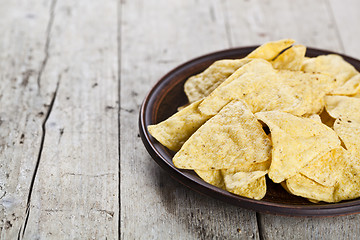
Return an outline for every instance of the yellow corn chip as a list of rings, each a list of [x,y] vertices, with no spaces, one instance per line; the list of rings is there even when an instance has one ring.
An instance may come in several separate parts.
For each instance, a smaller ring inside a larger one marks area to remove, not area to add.
[[[209,120],[194,133],[185,143],[180,150],[175,155],[173,159],[174,165],[179,168],[202,170],[211,170],[224,169],[238,166],[248,162],[256,163],[270,160],[271,143],[269,139],[263,130],[261,125],[255,117],[242,101],[233,101],[223,108],[219,113]]]
[[[285,49],[291,46],[295,41],[291,39],[284,39],[278,41],[270,42],[263,44],[248,55],[247,58],[259,58],[270,61],[274,59],[281,52]]]
[[[276,57],[283,50],[291,46],[294,41],[289,39],[285,39],[279,41],[267,43],[259,47],[249,54],[247,58],[231,60],[231,59],[220,60],[215,62],[211,65],[204,71],[201,73],[191,77],[186,81],[184,86],[184,90],[188,98],[190,103],[194,102],[203,98],[207,96],[233,73],[238,69],[250,61],[254,58],[263,58],[267,60],[270,60]],[[277,65],[282,66],[282,69],[289,69],[294,65],[295,59],[290,59],[288,58],[283,60],[283,64],[277,63]],[[291,57],[295,58],[296,53],[300,58],[301,56],[300,51],[297,46],[296,50],[291,51]]]
[[[268,171],[256,171],[252,172],[237,172],[233,174],[227,173],[224,174],[224,181],[226,190],[235,194],[246,197],[256,199],[261,199],[265,196],[266,192],[266,183],[265,176]]]
[[[356,156],[360,156],[360,123],[354,121],[349,119],[343,118],[339,119],[336,119],[335,123],[334,124],[334,129],[341,139],[344,142],[345,146],[352,155]]]
[[[272,160],[269,172],[269,176],[275,183],[279,183],[299,172],[304,166],[314,159],[321,156],[327,152],[334,148],[340,147],[340,141],[334,131],[318,121],[307,118],[297,117],[291,114],[278,111],[272,111],[270,112],[260,112],[255,114],[255,116],[269,126],[271,133],[273,147],[272,154]]]
[[[206,182],[219,188],[221,188],[225,189],[224,181],[223,176],[221,172],[221,170],[194,170],[199,176],[201,178]]]
[[[350,96],[360,93],[360,74],[356,74],[356,75],[352,77],[342,85],[341,85],[330,92],[330,94],[337,95],[348,95]]]
[[[344,169],[343,174],[336,187],[335,186],[334,197],[335,201],[338,202],[338,201],[354,199],[360,197],[360,160],[358,156],[348,155],[345,159],[347,160],[345,166],[343,166]]]
[[[324,186],[329,187],[334,187],[340,179],[343,173],[343,168],[345,165],[343,157],[346,151],[344,148],[335,148],[330,151],[319,158],[315,159],[306,165],[301,169],[300,173],[310,179]]]
[[[243,165],[234,168],[218,170],[195,170],[196,173],[206,182],[220,188],[226,189],[224,183],[224,176],[229,175],[233,175],[238,172],[248,172],[263,171],[267,171],[269,168],[270,164],[270,160],[267,161],[258,163],[246,163]]]
[[[296,70],[300,70],[302,66],[306,50],[306,47],[302,45],[295,45],[286,50],[282,53],[274,60],[271,62],[272,64],[275,69]]]
[[[351,97],[345,96],[326,96],[325,99],[325,104],[326,109],[330,116],[334,118],[346,118],[360,123],[360,99],[358,98]]]
[[[190,103],[197,101],[207,96],[224,81],[239,68],[252,60],[247,59],[243,59],[229,60],[230,59],[216,61],[209,67],[205,71],[201,73],[191,77],[186,81],[184,86],[184,90],[188,98]]]
[[[335,201],[333,195],[335,187],[330,187],[324,186],[310,179],[299,173],[291,177],[286,180],[286,186],[288,191],[293,194],[299,196],[306,198],[313,199],[318,201],[333,202]]]
[[[333,76],[335,79],[334,84],[334,88],[342,85],[347,81],[354,76],[358,74],[357,70],[350,64],[345,61],[341,56],[334,54],[327,55],[322,55],[314,58],[310,58],[304,61],[302,68],[303,71],[308,72],[319,72]]]
[[[163,145],[169,149],[174,151],[178,151],[186,140],[204,123],[212,116],[205,115],[198,111],[198,106],[201,102],[201,100],[186,107],[172,116],[166,120],[158,124],[148,126],[148,130],[151,135]]]
[[[311,114],[320,112],[324,105],[323,99],[326,93],[330,90],[328,84],[329,76],[321,74],[304,73],[300,71],[275,70],[269,62],[259,59],[254,60],[240,68],[208,96],[203,101],[199,106],[199,110],[206,115],[214,115],[225,105],[233,99],[242,99],[247,103],[254,113],[262,111],[280,110],[298,115]]]

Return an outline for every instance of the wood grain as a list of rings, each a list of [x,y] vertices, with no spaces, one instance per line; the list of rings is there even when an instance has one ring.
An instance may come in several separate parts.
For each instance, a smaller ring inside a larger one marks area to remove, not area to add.
[[[101,1],[13,0],[0,3],[0,27],[2,35],[0,45],[0,239],[187,239],[359,239],[360,215],[331,218],[293,218],[260,214],[229,205],[194,192],[179,184],[157,166],[146,151],[138,135],[138,110],[146,94],[159,78],[174,67],[192,58],[211,52],[231,47],[260,44],[267,41],[290,37],[307,46],[342,52],[360,59],[359,37],[359,2],[354,0],[285,1],[251,0],[173,0],[111,0]]]
[[[48,110],[56,85],[50,84],[40,91],[38,83],[41,79],[42,67],[46,61],[47,41],[48,29],[51,17],[50,11],[52,2],[24,1],[18,0],[1,4],[0,11],[1,16],[0,27],[2,34],[0,42],[0,129],[0,239],[16,239],[21,234],[26,217],[26,213],[31,184],[36,166],[42,138],[42,131],[41,126],[45,119],[45,114]]]
[[[32,192],[29,210],[29,217],[24,234],[24,239],[32,239],[36,238],[45,239],[51,238],[62,239],[97,239],[104,238],[113,239],[118,237],[118,216],[119,210],[118,203],[119,199],[118,192],[118,107],[117,42],[117,1],[100,2],[76,1],[59,1],[54,8],[53,15],[53,23],[49,37],[50,41],[48,50],[49,58],[42,74],[41,86],[57,85],[52,104],[44,125],[44,141]]]
[[[209,52],[228,47],[228,41],[224,26],[225,22],[219,1],[167,1],[163,0],[155,2],[138,0],[128,1],[122,5],[121,70],[121,205],[121,238],[126,239],[196,239],[253,238],[258,239],[255,214],[254,212],[238,208],[203,196],[177,183],[157,166],[146,151],[138,134],[137,120],[139,107],[146,94],[159,78],[175,66],[193,57]]]

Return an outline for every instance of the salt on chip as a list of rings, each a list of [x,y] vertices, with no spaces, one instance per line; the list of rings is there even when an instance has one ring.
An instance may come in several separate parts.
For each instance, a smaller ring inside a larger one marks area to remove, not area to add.
[[[282,53],[274,60],[271,62],[274,68],[276,69],[295,70],[293,71],[299,70],[301,69],[305,55],[306,49],[306,47],[302,45],[295,45],[286,50]]]
[[[170,117],[166,120],[155,125],[149,125],[148,128],[149,133],[158,141],[169,149],[174,151],[178,151],[186,140],[204,123],[212,116],[205,115],[198,111],[198,107],[201,102],[201,100],[193,103],[183,109]]]
[[[216,115],[209,120],[196,131],[185,143],[173,158],[173,163],[177,168],[203,170],[213,170],[231,168],[249,162],[257,163],[266,161],[270,159],[271,145],[268,137],[263,130],[261,125],[243,102],[239,101],[233,101],[226,106]]]
[[[265,196],[266,192],[266,181],[265,176],[268,171],[255,171],[253,172],[244,172],[228,173],[224,173],[224,181],[226,190],[235,194],[246,197],[256,199],[261,199]]]
[[[358,98],[351,97],[345,96],[326,96],[325,99],[325,107],[330,116],[334,118],[346,118],[360,123],[360,99]]]
[[[304,61],[302,68],[303,71],[308,72],[319,72],[330,75],[334,77],[334,88],[342,85],[347,81],[354,76],[358,74],[357,70],[350,64],[344,60],[341,56],[334,54],[330,54],[328,55],[321,55],[314,58],[310,58]]]
[[[266,124],[270,129],[273,147],[272,154],[272,160],[269,172],[269,178],[273,180],[275,183],[279,183],[299,172],[304,166],[314,159],[321,156],[327,152],[334,148],[340,147],[340,141],[337,135],[332,129],[317,121],[309,118],[298,117],[288,113],[277,111],[271,111],[269,112],[260,112],[255,114],[255,116]]]
[[[262,45],[249,54],[248,53],[247,58],[260,58],[268,61],[272,60],[282,51],[287,48],[291,46],[295,41],[291,39],[282,39],[284,40],[275,41],[266,43]]]
[[[216,61],[204,71],[201,73],[191,77],[186,81],[184,86],[184,90],[188,98],[190,103],[197,101],[207,96],[217,87],[239,68],[247,63],[252,60],[244,58],[245,59],[238,59],[232,60],[228,59]]]

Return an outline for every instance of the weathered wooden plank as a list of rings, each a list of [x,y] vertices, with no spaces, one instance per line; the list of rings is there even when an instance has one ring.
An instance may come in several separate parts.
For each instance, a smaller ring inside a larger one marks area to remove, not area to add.
[[[53,21],[49,37],[48,60],[41,77],[41,90],[53,85],[57,86],[49,111],[45,113],[46,118],[43,126],[44,140],[30,200],[28,221],[23,224],[24,239],[116,239],[118,234],[119,199],[118,192],[119,187],[118,176],[118,101],[117,4],[117,0],[101,1],[69,1],[57,1],[53,14]]]
[[[46,58],[47,29],[50,23],[51,16],[50,12],[51,6],[51,1],[28,1],[17,0],[0,4],[0,27],[2,36],[0,40],[0,239],[16,239],[26,218],[26,209],[30,187],[39,152],[42,135],[41,125],[45,118],[45,113],[48,109],[51,97],[56,85],[51,85],[39,92],[38,80]]]
[[[244,0],[240,1],[232,0],[226,0],[226,6],[228,19],[232,42],[237,46],[261,44],[272,40],[276,40],[284,38],[291,38],[296,39],[297,43],[304,44],[310,47],[316,47],[336,51],[341,51],[341,45],[336,32],[336,27],[328,10],[327,3],[325,0],[317,1],[305,0],[307,1],[289,1],[285,0],[277,1],[266,1],[262,0],[248,1]]]
[[[138,112],[140,105],[146,94],[159,78],[175,66],[193,57],[213,51],[229,47],[221,1],[192,0],[184,1],[173,1],[159,0],[155,1],[133,0],[122,2],[121,18],[121,136],[121,239],[217,239],[258,238],[255,214],[251,211],[228,205],[201,195],[190,190],[176,182],[155,164],[145,149],[139,137],[137,129]]]
[[[262,43],[271,40],[283,38],[294,38],[299,43],[314,47],[336,51],[343,52],[342,43],[344,40],[339,38],[338,30],[327,1],[227,1],[228,19],[232,38],[235,45]],[[262,214],[258,214],[258,218],[260,233],[262,239],[351,239],[359,236],[359,215],[330,218],[296,218],[277,216]],[[238,22],[244,20],[249,24],[243,26],[239,26]],[[251,32],[250,36],[244,37],[244,29],[241,28],[245,28],[245,32]],[[344,10],[341,14],[346,14]]]
[[[359,45],[360,37],[360,28],[357,26],[360,22],[360,17],[359,13],[360,7],[360,2],[355,0],[330,0],[329,6],[330,10],[333,14],[339,36],[340,36],[343,49],[344,53],[350,56],[360,59],[360,49]]]

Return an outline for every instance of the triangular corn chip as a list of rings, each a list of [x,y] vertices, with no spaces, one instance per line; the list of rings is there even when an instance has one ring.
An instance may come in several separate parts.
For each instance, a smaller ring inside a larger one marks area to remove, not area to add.
[[[321,156],[332,149],[340,146],[340,141],[334,131],[318,121],[307,118],[298,117],[291,114],[278,111],[273,111],[269,112],[260,112],[255,114],[255,116],[266,124],[270,128],[273,147],[272,154],[272,160],[269,172],[269,176],[275,183],[279,183],[299,172],[304,166],[314,159]]]
[[[149,125],[148,130],[151,135],[163,145],[169,149],[174,151],[178,151],[186,140],[204,123],[212,116],[205,115],[198,111],[198,106],[201,102],[201,100],[186,107],[172,116],[166,120],[158,124],[154,125]]]
[[[207,96],[216,88],[238,69],[247,63],[251,61],[251,59],[239,59],[231,60],[229,59],[216,61],[211,65],[203,72],[191,77],[185,82],[184,86],[184,90],[188,98],[190,103],[194,102],[203,98]]]
[[[330,116],[334,118],[344,118],[355,121],[359,123],[360,123],[360,98],[357,98],[345,96],[326,96],[325,99],[325,107]]]
[[[261,125],[255,117],[242,101],[233,101],[223,108],[219,113],[209,120],[194,133],[185,143],[180,150],[175,155],[173,159],[174,165],[178,168],[202,170],[209,170],[224,169],[238,166],[249,162],[256,163],[270,160],[271,145],[268,137],[263,130]]]
[[[300,116],[306,114],[320,113],[324,105],[323,99],[325,95],[329,90],[328,82],[329,76],[321,74],[304,73],[300,71],[275,70],[269,62],[259,59],[254,60],[240,68],[208,96],[203,101],[199,106],[199,110],[206,115],[214,115],[225,105],[233,99],[242,99],[247,103],[254,113],[261,111],[281,110],[292,113]]]
[[[291,46],[295,41],[291,39],[284,39],[279,41],[269,42],[264,44],[259,47],[249,54],[248,53],[247,58],[259,58],[270,61],[274,59],[281,52],[285,49]]]
[[[302,45],[295,45],[286,50],[282,53],[274,60],[271,62],[274,68],[277,69],[293,70],[293,71],[301,69],[303,62],[306,50],[306,47]]]
[[[341,56],[334,54],[330,54],[328,55],[321,55],[314,58],[310,58],[304,61],[302,68],[303,71],[308,72],[319,72],[331,75],[334,79],[334,87],[341,86],[347,81],[354,76],[358,74],[357,70],[350,64],[344,60]]]

